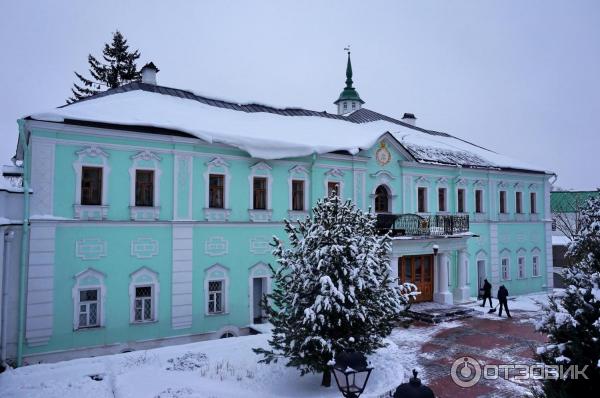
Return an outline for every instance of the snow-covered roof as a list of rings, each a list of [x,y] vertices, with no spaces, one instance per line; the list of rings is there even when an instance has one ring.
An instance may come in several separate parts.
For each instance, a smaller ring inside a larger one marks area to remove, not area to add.
[[[54,122],[80,122],[103,123],[126,126],[163,128],[185,133],[210,143],[221,143],[241,149],[253,157],[265,159],[276,159],[344,151],[354,154],[372,147],[383,134],[390,133],[418,162],[473,167],[528,170],[542,173],[546,170],[507,157],[444,133],[412,126],[395,119],[364,108],[347,116],[343,116],[297,108],[279,108],[258,104],[242,104],[195,94],[190,91],[134,82],[75,103],[45,112],[29,115],[30,119]]]

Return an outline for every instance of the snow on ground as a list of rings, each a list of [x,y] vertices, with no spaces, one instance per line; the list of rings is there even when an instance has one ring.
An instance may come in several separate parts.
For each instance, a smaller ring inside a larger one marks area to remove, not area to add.
[[[419,372],[419,378],[426,382],[426,376],[418,364],[418,356],[422,345],[428,341],[436,334],[442,330],[460,327],[463,325],[460,321],[449,321],[423,327],[395,328],[389,337],[398,347],[403,356],[402,360],[408,374],[412,374],[412,370],[415,369]]]
[[[267,347],[268,334],[250,336],[208,341],[136,352],[68,361],[52,364],[33,365],[6,371],[0,375],[0,391],[3,398],[78,398],[82,397],[99,398],[109,397],[124,398],[150,397],[167,398],[243,398],[308,397],[314,398],[339,397],[338,387],[320,388],[321,375],[310,374],[302,377],[296,369],[285,367],[283,363],[267,365],[257,363],[259,357],[250,350],[254,347]],[[364,397],[378,397],[405,381],[405,369],[410,368],[416,363],[415,354],[402,351],[390,340],[388,347],[379,350],[368,358],[374,366]],[[422,337],[413,337],[414,345]],[[410,336],[410,328],[402,336]]]
[[[510,311],[517,310],[527,313],[529,312],[533,314],[525,314],[525,320],[531,318],[532,322],[536,316],[541,315],[541,304],[548,304],[548,292],[537,292],[528,294],[516,296],[509,296],[508,301],[508,307]],[[477,316],[493,320],[503,320],[508,319],[503,312],[502,318],[498,316],[498,309],[493,313],[489,313],[489,304],[487,301],[485,307],[481,307],[482,300],[477,300],[476,304],[469,304],[476,312]],[[560,295],[565,290],[563,289],[554,289],[554,295]],[[492,298],[494,307],[496,307],[498,303],[497,298]],[[476,297],[471,297],[471,301],[475,301]]]

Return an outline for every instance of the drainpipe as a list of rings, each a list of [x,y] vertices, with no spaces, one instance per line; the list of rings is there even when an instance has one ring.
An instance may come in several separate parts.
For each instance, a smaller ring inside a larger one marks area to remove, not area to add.
[[[3,231],[4,239],[3,266],[0,272],[0,285],[1,287],[0,308],[2,320],[1,325],[2,329],[0,332],[1,335],[0,344],[2,354],[0,357],[0,363],[5,363],[7,355],[7,348],[8,300],[9,295],[8,292],[8,282],[10,277],[9,270],[9,265],[11,257],[11,244],[15,233],[12,229],[7,229]]]
[[[317,158],[317,153],[313,151],[310,167],[311,180],[310,187],[310,197],[311,201],[310,205],[312,210],[312,207],[315,203],[315,199],[314,195],[315,189],[314,187],[316,183],[316,180],[314,174],[314,166],[316,162]]]
[[[27,263],[28,253],[29,231],[29,197],[30,189],[29,185],[30,173],[30,146],[27,139],[24,121],[19,120],[19,134],[23,147],[24,154],[23,159],[23,193],[24,203],[23,226],[21,248],[19,282],[19,303],[18,326],[17,363],[18,367],[22,366],[23,356],[23,346],[25,334],[25,313],[27,278]]]

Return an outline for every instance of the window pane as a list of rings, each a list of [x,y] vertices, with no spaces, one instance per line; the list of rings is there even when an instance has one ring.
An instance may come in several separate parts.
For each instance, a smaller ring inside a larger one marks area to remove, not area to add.
[[[136,170],[135,201],[135,206],[153,206],[154,192],[154,170]]]
[[[221,287],[222,281],[210,281],[209,284],[209,291],[213,292],[217,291],[221,291]]]
[[[418,187],[418,212],[422,213],[427,211],[426,206],[426,188],[424,188],[420,187],[419,189]]]
[[[221,312],[222,310],[222,302],[221,297],[222,299],[222,294],[218,293],[217,293],[215,298],[216,304],[216,310],[217,312]]]
[[[97,324],[97,303],[91,303],[89,307],[89,325],[92,326]]]
[[[81,192],[81,205],[101,205],[102,191],[102,168],[98,167],[86,167],[82,167]]]
[[[135,320],[137,321],[141,321],[142,319],[142,310],[141,308],[137,308],[137,306],[136,305],[135,314]],[[141,306],[141,302],[140,300],[140,304]]]
[[[222,175],[211,174],[209,177],[209,208],[224,208],[224,176]]]
[[[516,209],[516,213],[522,213],[522,194],[521,192],[517,192],[515,193]]]
[[[381,185],[376,188],[375,195],[375,212],[380,213],[385,213],[389,212],[389,200],[388,191],[386,187]]]
[[[533,214],[537,213],[536,202],[536,194],[537,193],[534,192],[530,193],[530,212]]]
[[[506,191],[500,191],[500,213],[506,213]]]
[[[328,182],[328,196],[336,195],[339,196],[340,194],[340,186],[338,182]]]
[[[87,326],[87,318],[86,314],[80,314],[79,317],[79,325],[80,327],[84,327]]]
[[[148,298],[144,300],[144,320],[151,320],[152,318],[152,302],[150,298]]]
[[[255,177],[253,181],[253,208],[256,209],[263,209],[263,210],[267,208],[267,179],[262,177]]]
[[[292,180],[292,210],[297,211],[304,211],[304,181],[300,180]]]
[[[91,290],[84,290],[80,291],[80,300],[81,302],[90,301],[96,301],[97,299],[97,291],[98,290],[95,289]]]
[[[477,213],[482,213],[483,211],[483,204],[482,191],[480,190],[476,190],[475,192],[476,212]]]
[[[136,287],[136,297],[150,297],[151,295],[151,287],[149,286],[145,286],[143,287]]]
[[[444,188],[439,188],[438,191],[438,210],[441,211],[446,211],[446,189]]]
[[[458,189],[457,195],[457,199],[458,211],[460,213],[464,212],[465,208],[464,198],[465,200],[464,193],[464,189]]]

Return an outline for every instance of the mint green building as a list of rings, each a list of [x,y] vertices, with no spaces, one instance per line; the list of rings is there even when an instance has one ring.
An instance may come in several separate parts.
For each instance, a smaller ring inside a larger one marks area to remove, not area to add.
[[[75,103],[19,120],[20,135],[16,158],[23,162],[25,218],[21,263],[12,266],[21,276],[20,285],[8,287],[21,306],[8,311],[21,320],[8,322],[20,338],[9,343],[8,357],[22,356],[25,362],[47,361],[246,334],[264,320],[258,299],[271,288],[268,267],[273,261],[269,244],[273,235],[283,236],[282,220],[306,217],[317,200],[332,192],[354,201],[360,208],[380,214],[380,226],[393,229],[392,271],[399,280],[415,282],[423,292],[419,300],[453,304],[476,296],[482,279],[487,277],[495,288],[504,283],[512,295],[552,288],[552,256],[549,194],[553,173],[529,166],[450,135],[417,126],[414,114],[397,119],[367,109],[354,87],[349,57],[346,86],[336,102],[338,114],[255,104],[239,104],[157,84],[154,64],[144,67],[143,79]]]

